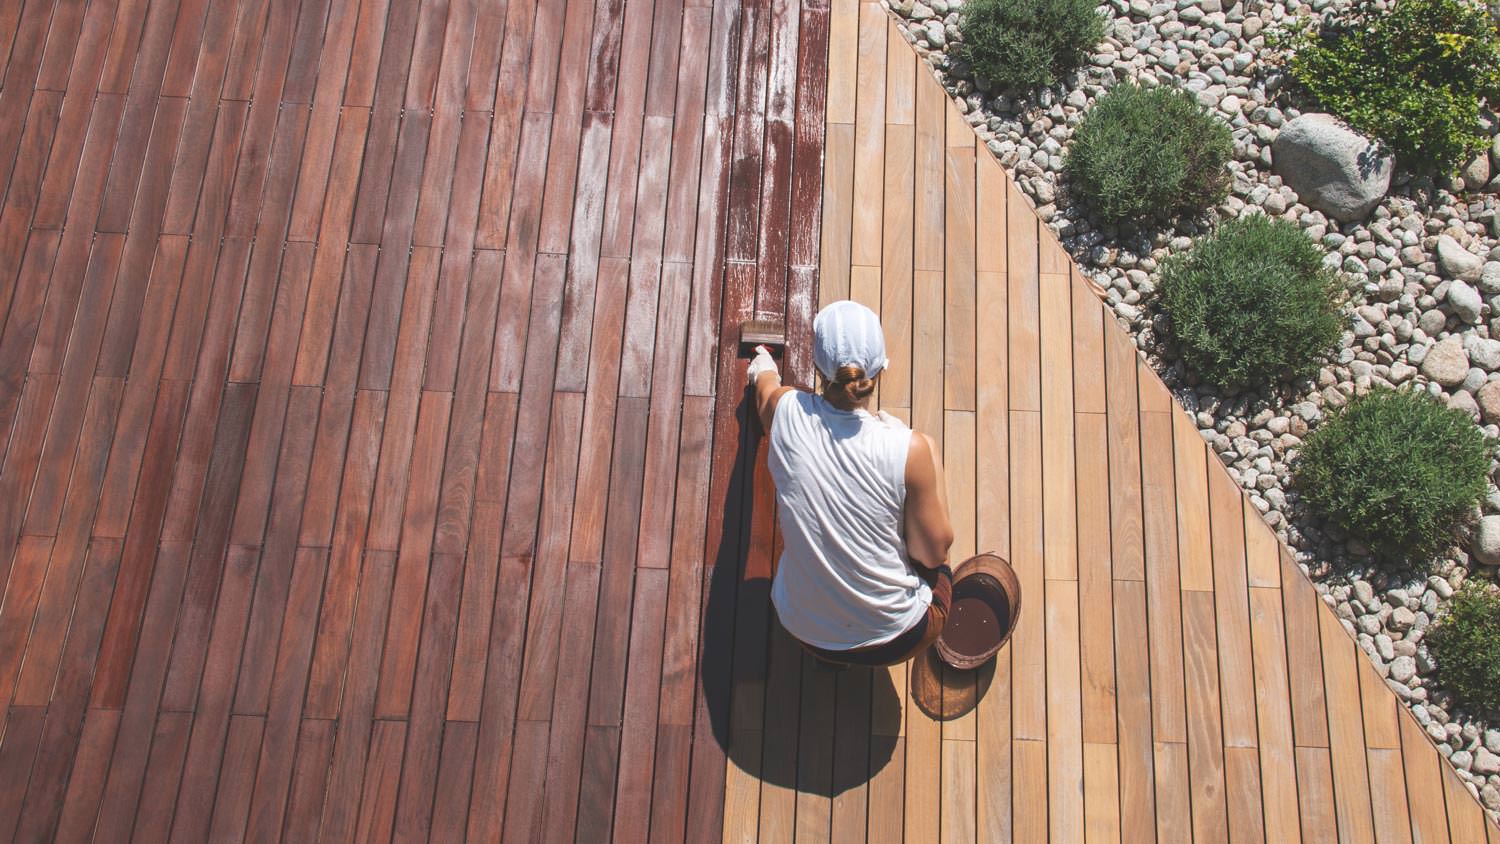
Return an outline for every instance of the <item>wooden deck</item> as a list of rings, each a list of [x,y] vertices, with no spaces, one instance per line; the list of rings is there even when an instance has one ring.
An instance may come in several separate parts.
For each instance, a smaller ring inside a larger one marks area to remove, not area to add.
[[[795,825],[821,831],[827,815],[836,840],[983,841],[1481,842],[1500,838],[1482,811],[1243,496],[1129,339],[876,2],[833,3],[820,299],[854,298],[881,313],[893,362],[878,391],[880,404],[942,441],[958,538],[953,557],[991,549],[1011,559],[1024,583],[1021,622],[974,709],[955,720],[934,721],[912,695],[905,668],[875,674],[870,780],[835,793],[830,811],[798,794]],[[749,838],[788,826],[793,810],[769,781],[754,802],[752,773],[732,771],[726,837]],[[767,715],[765,753],[781,740]],[[949,681],[945,694],[969,695],[962,678]],[[841,676],[835,706],[844,712],[846,684]],[[849,695],[863,713],[864,687]],[[882,715],[880,700],[906,704]],[[798,761],[810,752],[805,724]]]
[[[779,0],[17,0],[0,5],[0,702],[0,840],[744,840],[1188,839],[1483,841],[1482,814],[1203,448],[1197,436],[874,3]],[[961,535],[955,554],[994,547],[1016,562],[1028,590],[1022,628],[990,673],[942,679],[967,714],[940,724],[909,699],[906,670],[828,674],[809,663],[775,624],[766,600],[776,530],[762,444],[746,420],[732,329],[750,314],[787,315],[790,379],[809,382],[808,331],[817,302],[848,295],[880,307],[894,348],[881,402],[943,440]]]

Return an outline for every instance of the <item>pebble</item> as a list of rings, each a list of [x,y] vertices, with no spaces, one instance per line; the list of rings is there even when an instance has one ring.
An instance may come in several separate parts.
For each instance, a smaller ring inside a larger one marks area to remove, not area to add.
[[[1404,632],[1411,629],[1415,625],[1416,617],[1413,611],[1405,607],[1398,607],[1393,609],[1388,621],[1390,628],[1397,632]]]
[[[1407,684],[1416,676],[1416,661],[1410,656],[1398,656],[1391,660],[1389,667],[1390,672],[1389,676],[1398,683]]]
[[[1447,275],[1469,282],[1479,282],[1485,261],[1462,247],[1456,239],[1447,234],[1441,234],[1438,239],[1436,248],[1439,264]]]
[[[1483,300],[1478,291],[1460,279],[1449,286],[1447,293],[1447,302],[1453,309],[1455,314],[1466,323],[1473,324],[1478,323],[1480,319]]]
[[[1469,343],[1468,350],[1470,363],[1488,372],[1500,369],[1500,340],[1476,337]]]
[[[1500,294],[1500,261],[1490,260],[1483,265],[1478,283],[1481,289],[1487,294]],[[1496,219],[1500,219],[1500,215],[1497,215]]]
[[[1460,340],[1455,337],[1451,337],[1432,347],[1427,353],[1420,368],[1423,375],[1445,387],[1455,387],[1463,382],[1467,376],[1469,368],[1469,360]]]

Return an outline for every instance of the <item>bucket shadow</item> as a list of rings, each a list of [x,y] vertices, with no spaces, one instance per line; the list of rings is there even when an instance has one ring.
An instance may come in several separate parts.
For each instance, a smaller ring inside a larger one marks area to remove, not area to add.
[[[897,690],[887,670],[855,667],[837,673],[821,666],[780,626],[770,602],[770,555],[775,535],[774,512],[757,512],[755,507],[775,508],[764,464],[762,437],[746,394],[736,410],[738,444],[722,517],[722,538],[711,563],[701,630],[700,679],[715,740],[737,767],[769,784],[830,797],[864,784],[889,763],[899,739],[902,690]]]
[[[956,669],[943,663],[933,647],[911,661],[910,671],[912,700],[928,717],[940,721],[954,720],[974,710],[990,688],[996,668],[995,658],[991,658],[977,668],[969,670]]]

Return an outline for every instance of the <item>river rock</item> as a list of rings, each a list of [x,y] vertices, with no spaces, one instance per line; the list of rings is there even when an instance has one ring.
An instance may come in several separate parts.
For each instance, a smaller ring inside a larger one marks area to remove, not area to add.
[[[1492,295],[1500,292],[1500,261],[1492,261],[1485,262],[1481,272],[1479,284],[1484,292]]]
[[[1421,366],[1421,372],[1430,379],[1444,387],[1451,388],[1461,384],[1468,375],[1470,361],[1458,337],[1450,337],[1430,348]]]
[[[1444,234],[1439,236],[1436,250],[1439,265],[1446,274],[1466,282],[1479,282],[1482,276],[1484,263],[1483,259],[1466,250],[1451,236]]]
[[[1362,219],[1381,201],[1389,187],[1393,168],[1391,157],[1371,141],[1328,114],[1310,113],[1296,118],[1285,125],[1272,145],[1275,170],[1306,204],[1346,222]]]
[[[1495,565],[1500,564],[1500,515],[1486,515],[1480,519],[1472,540],[1470,550],[1473,557],[1479,561],[1488,565]]]
[[[1410,682],[1416,675],[1416,664],[1414,658],[1402,656],[1393,660],[1390,665],[1390,677],[1397,682],[1404,684]]]
[[[1462,168],[1460,174],[1469,190],[1478,190],[1483,188],[1489,180],[1491,175],[1491,167],[1488,154],[1482,152]]]
[[[1477,392],[1476,399],[1484,421],[1488,423],[1500,423],[1500,381],[1491,381],[1482,386]]]
[[[1449,286],[1446,297],[1455,314],[1468,324],[1475,324],[1479,322],[1483,300],[1479,292],[1473,287],[1463,281],[1455,281]]]

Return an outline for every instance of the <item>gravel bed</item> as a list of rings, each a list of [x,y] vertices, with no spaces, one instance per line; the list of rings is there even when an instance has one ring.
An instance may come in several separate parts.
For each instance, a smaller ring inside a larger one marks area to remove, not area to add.
[[[1316,584],[1320,593],[1481,802],[1500,818],[1500,726],[1463,712],[1438,684],[1422,635],[1466,577],[1496,578],[1500,554],[1500,465],[1495,466],[1476,531],[1456,550],[1425,571],[1394,575],[1372,565],[1364,547],[1304,511],[1289,481],[1289,464],[1307,434],[1330,410],[1377,385],[1413,385],[1469,412],[1489,437],[1500,439],[1500,137],[1455,177],[1436,179],[1395,171],[1385,197],[1359,222],[1342,222],[1304,203],[1273,169],[1273,144],[1284,125],[1301,116],[1278,69],[1264,62],[1267,32],[1297,16],[1337,11],[1340,1],[1109,0],[1107,35],[1085,68],[1057,85],[1022,98],[983,89],[965,66],[945,52],[962,37],[958,24],[962,0],[882,0],[966,116],[1086,273],[1092,276],[1144,355],[1194,417],[1202,435]],[[1335,359],[1312,380],[1271,391],[1223,395],[1185,370],[1166,341],[1166,317],[1154,308],[1154,271],[1164,256],[1184,249],[1221,219],[1260,212],[1294,221],[1327,251],[1327,261],[1347,274],[1351,320]],[[1122,80],[1183,86],[1230,125],[1235,142],[1230,196],[1203,217],[1144,232],[1097,225],[1070,196],[1061,174],[1063,151],[1084,111],[1112,84]],[[1492,136],[1500,126],[1486,114]]]

